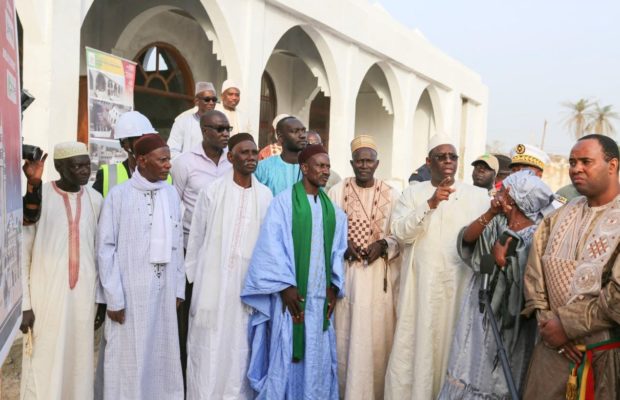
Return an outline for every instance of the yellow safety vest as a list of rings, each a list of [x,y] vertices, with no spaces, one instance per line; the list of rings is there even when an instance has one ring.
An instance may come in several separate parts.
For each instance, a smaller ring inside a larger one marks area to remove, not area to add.
[[[106,197],[110,189],[114,186],[122,183],[129,179],[128,173],[126,168],[123,163],[117,163],[112,165],[102,165],[101,168],[103,175],[103,197]],[[172,184],[172,179],[170,173],[167,179],[167,183]]]

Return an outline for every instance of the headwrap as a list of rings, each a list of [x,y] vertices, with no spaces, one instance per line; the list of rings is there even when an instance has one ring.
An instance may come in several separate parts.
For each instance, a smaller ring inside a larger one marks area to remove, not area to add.
[[[430,138],[428,146],[428,149],[427,149],[429,153],[435,148],[441,145],[445,144],[454,146],[456,148],[452,138],[445,134],[440,132],[440,133],[435,134],[434,136]]]
[[[138,139],[134,144],[134,151],[137,156],[145,155],[159,148],[163,147],[167,147],[166,142],[157,134],[145,134]]]
[[[202,92],[207,91],[211,91],[215,94],[215,89],[214,85],[210,82],[197,82],[195,86],[195,95],[197,95]]]
[[[504,187],[510,187],[509,195],[513,199],[520,210],[531,220],[536,224],[540,221],[547,212],[549,207],[553,207],[552,204],[554,198],[553,193],[549,187],[531,170],[525,169],[514,173],[505,178],[502,183]]]
[[[231,88],[235,88],[239,90],[239,85],[236,84],[233,80],[227,79],[227,81],[226,79],[222,85],[221,92],[222,93]]]
[[[64,142],[56,144],[54,148],[54,160],[58,160],[65,159],[77,156],[85,155],[89,155],[89,153],[86,145],[83,143],[75,141],[69,142]]]
[[[314,144],[316,145],[311,145],[307,146],[299,153],[298,158],[298,163],[301,164],[305,163],[313,156],[319,154],[328,154],[327,150],[323,146],[319,144]]]
[[[352,153],[361,148],[368,148],[377,151],[377,147],[375,142],[372,136],[368,135],[359,135],[352,140],[351,145],[351,151]]]
[[[254,143],[255,143],[254,137],[251,134],[247,133],[238,133],[238,134],[231,136],[228,141],[228,147],[229,151],[232,151],[235,146],[240,143],[244,141],[250,141]]]

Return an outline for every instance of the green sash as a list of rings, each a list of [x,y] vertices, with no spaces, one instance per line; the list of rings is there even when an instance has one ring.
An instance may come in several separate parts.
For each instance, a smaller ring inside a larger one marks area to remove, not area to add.
[[[312,212],[303,183],[301,181],[293,185],[292,196],[292,233],[293,239],[297,288],[299,295],[305,299],[307,292],[310,261],[312,233]],[[331,281],[331,257],[336,221],[334,208],[329,198],[321,188],[318,195],[321,203],[323,224],[323,235],[324,243],[326,284],[328,288]],[[293,360],[303,360],[305,345],[305,334],[304,323],[293,323]],[[327,316],[328,302],[327,297],[324,306],[324,319],[323,330],[327,330],[329,323]],[[305,310],[305,302],[301,302],[301,309]]]

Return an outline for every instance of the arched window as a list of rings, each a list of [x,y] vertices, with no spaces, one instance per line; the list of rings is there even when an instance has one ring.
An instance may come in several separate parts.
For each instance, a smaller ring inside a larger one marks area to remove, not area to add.
[[[134,109],[146,115],[161,136],[167,139],[175,117],[184,111],[193,107],[194,89],[194,84],[191,72],[185,60],[176,48],[166,43],[156,42],[142,49],[133,60],[137,62],[135,82]]]
[[[259,149],[275,141],[272,123],[276,115],[277,109],[277,102],[274,84],[272,79],[267,72],[264,72],[262,76],[261,83],[260,108],[259,137]]]

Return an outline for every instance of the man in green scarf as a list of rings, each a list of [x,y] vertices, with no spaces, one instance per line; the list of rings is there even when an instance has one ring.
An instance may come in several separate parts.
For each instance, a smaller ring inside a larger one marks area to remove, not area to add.
[[[298,156],[303,179],[274,198],[265,218],[254,251],[241,297],[244,302],[255,310],[250,320],[251,350],[248,378],[259,399],[312,398],[338,400],[338,380],[335,335],[330,318],[337,298],[344,295],[343,255],[347,245],[347,223],[345,214],[331,202],[323,190],[330,173],[329,156],[321,144],[306,147]]]

